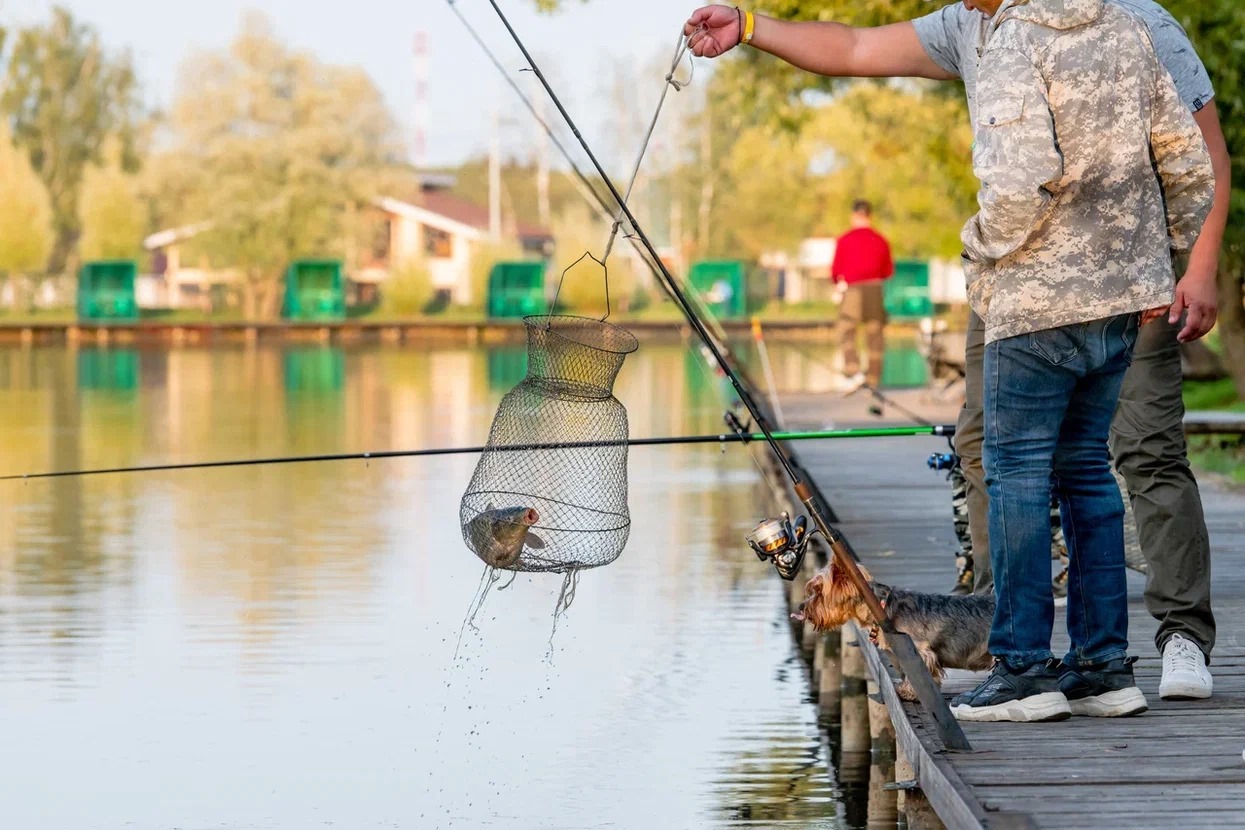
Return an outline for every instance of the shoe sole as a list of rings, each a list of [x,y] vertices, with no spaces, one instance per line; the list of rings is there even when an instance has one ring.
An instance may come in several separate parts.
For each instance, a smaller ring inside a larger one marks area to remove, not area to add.
[[[1044,722],[1065,720],[1071,717],[1072,713],[1067,699],[1060,691],[1035,695],[1019,700],[982,707],[972,707],[964,705],[953,707],[952,712],[957,720],[972,722]]]
[[[1176,683],[1160,684],[1159,689],[1160,699],[1167,701],[1184,701],[1209,699],[1212,695],[1212,689],[1198,684]]]
[[[1133,687],[1075,700],[1068,701],[1073,716],[1103,717],[1110,718],[1138,715],[1148,710],[1148,703],[1140,689]]]

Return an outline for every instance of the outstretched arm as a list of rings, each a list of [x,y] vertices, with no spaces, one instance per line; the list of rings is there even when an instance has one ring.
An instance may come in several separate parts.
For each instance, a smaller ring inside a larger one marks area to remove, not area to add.
[[[1215,104],[1213,100],[1194,115],[1210,154],[1215,183],[1215,193],[1213,206],[1192,249],[1188,266],[1176,289],[1176,298],[1169,312],[1169,322],[1175,324],[1187,312],[1186,323],[1177,336],[1182,343],[1196,340],[1208,333],[1214,327],[1217,317],[1217,275],[1220,251],[1227,222],[1231,193],[1231,161]]]
[[[813,21],[793,22],[756,15],[754,33],[751,46],[774,55],[800,69],[830,77],[919,77],[944,80],[956,77],[932,61],[923,47],[911,21],[872,28],[857,28],[838,23]],[[690,37],[691,51],[697,56],[715,58],[728,52],[741,41],[741,12],[730,6],[712,5],[697,10],[686,23],[684,33]]]

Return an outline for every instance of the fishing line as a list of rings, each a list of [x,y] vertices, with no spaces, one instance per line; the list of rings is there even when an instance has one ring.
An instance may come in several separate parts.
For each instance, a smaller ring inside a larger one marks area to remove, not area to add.
[[[476,30],[458,8],[455,0],[446,0],[452,10],[491,63],[503,77],[509,87],[517,96],[569,165],[582,186],[580,194],[591,207],[595,207],[606,221],[615,221],[614,210],[599,192],[571,154],[554,133],[553,129],[537,110],[529,98],[513,79],[496,56]],[[646,251],[639,243],[637,234],[623,231],[623,235],[630,242],[633,250],[644,263],[668,298],[678,304],[678,298],[671,286],[675,279],[666,270],[654,263],[660,261],[654,250]],[[718,346],[732,364],[738,366],[739,362],[730,347],[729,336],[688,282],[685,287],[692,289],[691,298],[700,314],[707,318]],[[663,92],[663,100],[670,87],[674,86],[677,92],[691,82],[677,81],[672,77],[687,47],[681,39]],[[547,92],[553,97],[552,90],[535,68],[530,68],[541,81]],[[569,118],[568,123],[583,147],[588,148]],[[694,62],[689,57],[689,61],[694,76]],[[606,176],[606,184],[617,195]],[[740,394],[741,399],[748,393],[744,392]],[[590,200],[583,190],[592,196]],[[655,114],[652,124],[657,123]],[[696,332],[703,338],[704,333]],[[559,106],[564,116],[566,112]],[[599,163],[596,169],[601,170]],[[510,33],[515,36],[511,28]],[[592,154],[588,151],[590,159]]]
[[[970,750],[971,746],[908,635],[897,630],[876,596],[870,582],[860,570],[857,556],[843,534],[831,526],[812,486],[804,480],[792,461],[782,450],[771,430],[759,405],[748,395],[738,374],[723,355],[662,261],[647,235],[597,158],[496,0],[488,1],[608,188],[630,227],[663,274],[681,311],[731,381],[789,480],[796,496],[809,513],[817,530],[823,534],[835,558],[862,597],[870,615],[884,633],[903,672],[937,725],[940,738],[948,749]],[[803,552],[787,549],[780,557],[769,557],[786,580],[795,579],[803,561]]]
[[[933,422],[914,412],[888,396],[879,389],[867,383],[863,383],[856,389],[844,395],[844,398],[850,397],[861,390],[868,391],[880,402],[896,410],[920,424],[929,426],[933,426]],[[837,374],[841,374],[828,362],[808,349],[797,344],[784,342],[783,346],[796,352],[811,362]]]
[[[697,334],[703,340],[738,392],[787,474],[794,483],[801,481],[790,460],[770,435],[770,429],[762,411],[745,391],[739,378],[707,332],[703,323],[693,310],[683,292],[665,266],[652,243],[613,182],[583,137],[581,132],[540,68],[500,7],[496,0],[488,0],[491,6],[581,146],[618,204],[622,215],[667,282],[674,299]]]

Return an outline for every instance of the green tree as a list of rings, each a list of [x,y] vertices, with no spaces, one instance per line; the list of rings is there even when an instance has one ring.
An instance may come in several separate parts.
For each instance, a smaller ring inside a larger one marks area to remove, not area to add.
[[[1239,395],[1245,399],[1245,300],[1242,295],[1245,284],[1245,40],[1240,36],[1245,29],[1245,5],[1235,0],[1168,0],[1165,4],[1186,29],[1199,55],[1206,65],[1215,87],[1215,100],[1232,161],[1232,181],[1231,206],[1218,278],[1220,299],[1219,334],[1225,355],[1224,363],[1233,378]]]
[[[137,178],[121,168],[119,147],[114,146],[106,152],[107,161],[102,165],[94,165],[85,169],[79,201],[79,220],[82,232],[79,244],[79,256],[84,260],[131,259],[139,255],[141,248],[141,241],[147,226],[146,207],[141,197]]]
[[[282,273],[290,261],[302,257],[345,256],[352,246],[351,234],[357,230],[352,207],[376,197],[399,162],[400,148],[394,121],[374,83],[358,68],[326,65],[307,53],[291,50],[278,40],[266,18],[252,14],[244,22],[241,33],[227,50],[206,53],[188,62],[182,71],[168,123],[172,146],[155,164],[158,211],[162,223],[208,222],[209,229],[198,243],[214,263],[238,269],[245,275],[244,312],[249,317],[274,317],[279,309]]]
[[[128,54],[109,55],[94,29],[75,20],[68,9],[55,5],[48,22],[16,30],[8,40],[12,46],[4,57],[4,85],[0,95],[0,109],[11,125],[14,142],[25,151],[48,192],[54,215],[55,239],[47,266],[54,273],[63,269],[80,232],[78,200],[85,168],[100,161],[100,150],[110,137],[118,139],[122,150],[121,164],[129,171],[137,167],[137,141],[141,116],[136,79]]]
[[[42,182],[32,167],[25,152],[14,145],[7,126],[0,122],[0,190],[3,194],[0,204],[0,276],[25,282],[33,273],[42,271],[46,266],[53,243],[53,216],[50,198]]]

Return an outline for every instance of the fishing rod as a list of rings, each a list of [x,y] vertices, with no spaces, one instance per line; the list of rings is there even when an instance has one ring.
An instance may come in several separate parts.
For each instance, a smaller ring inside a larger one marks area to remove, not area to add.
[[[615,218],[610,203],[597,189],[594,184],[537,109],[531,100],[510,75],[495,54],[461,11],[456,0],[446,0],[448,6],[503,79],[567,163],[578,181],[580,196],[593,207],[599,211],[601,216],[611,223]],[[627,232],[626,237],[637,255],[645,264],[664,290],[661,273],[633,236]],[[726,332],[717,321],[712,319],[702,301],[696,296],[702,312],[709,316],[714,335],[725,345],[727,340]]]
[[[529,98],[514,80],[491,49],[459,8],[456,0],[446,0],[452,11],[491,63],[566,161],[578,180],[580,196],[599,212],[607,222],[615,222],[615,215],[610,205],[598,190]],[[657,283],[672,301],[677,301],[670,285],[674,277],[663,267],[659,269],[653,261],[661,261],[654,250],[645,251],[632,233],[624,233],[637,256],[647,267]],[[702,317],[708,319],[710,328],[719,348],[733,365],[739,366],[740,362],[731,348],[728,335],[689,283],[690,298],[697,307]],[[546,91],[552,93],[542,74],[532,66],[532,70],[542,82]],[[612,191],[618,195],[598,163],[597,168]],[[751,392],[737,388],[741,400]],[[575,124],[568,119],[571,129],[575,132]],[[751,406],[750,411],[759,411],[759,407]],[[585,145],[582,136],[578,135],[581,145]],[[566,111],[559,107],[565,117]]]
[[[764,435],[757,433],[734,432],[729,433],[628,439],[624,441],[602,441],[474,446],[296,456],[291,456],[77,470],[0,476],[0,481],[29,480],[129,473],[190,470],[335,461],[364,460],[478,454],[488,451],[503,451],[563,450],[625,446],[634,447],[738,443],[745,444],[764,440]],[[952,435],[956,429],[953,425],[907,426],[772,433],[775,440],[790,441]]]
[[[661,271],[674,300],[692,328],[701,339],[734,387],[791,482],[794,492],[812,518],[816,529],[829,545],[837,565],[842,567],[858,591],[875,622],[885,634],[887,642],[920,700],[937,724],[940,736],[948,748],[966,750],[971,747],[920,657],[910,637],[896,629],[857,563],[858,558],[843,534],[830,525],[817,502],[814,490],[798,473],[775,439],[759,406],[746,391],[737,373],[725,358],[662,261],[647,235],[586,141],[570,115],[496,0],[488,1],[602,179],[636,237]],[[772,546],[762,550],[749,538],[758,556],[768,557],[785,580],[794,580],[799,573],[811,534],[804,533],[801,540],[791,536],[770,537]]]

